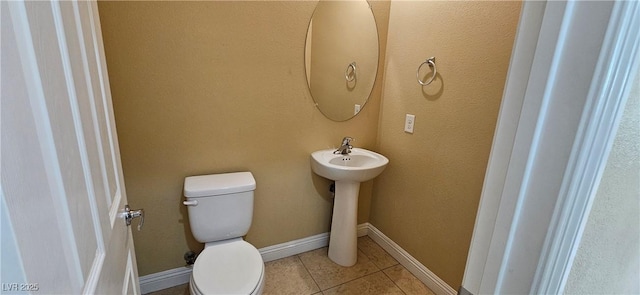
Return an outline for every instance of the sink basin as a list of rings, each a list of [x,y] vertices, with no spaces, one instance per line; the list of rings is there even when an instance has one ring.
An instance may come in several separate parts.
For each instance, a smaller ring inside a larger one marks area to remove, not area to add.
[[[349,155],[333,154],[334,149],[321,150],[311,153],[311,165],[312,171],[321,176],[335,181],[335,193],[328,253],[329,258],[337,264],[348,267],[354,265],[357,261],[357,208],[360,183],[375,178],[384,170],[389,161],[385,156],[362,148],[353,148]]]
[[[345,181],[362,182],[370,180],[379,175],[385,168],[389,161],[386,157],[377,153],[364,149],[354,147],[349,155],[333,154],[334,149],[329,149],[317,151],[311,154],[311,169],[317,174],[323,177],[337,181]]]

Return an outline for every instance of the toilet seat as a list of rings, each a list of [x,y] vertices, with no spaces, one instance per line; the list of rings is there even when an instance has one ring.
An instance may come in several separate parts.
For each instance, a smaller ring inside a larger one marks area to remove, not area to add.
[[[199,294],[260,294],[264,281],[264,264],[261,256],[258,250],[252,245],[242,240],[210,246],[204,249],[198,257],[193,267],[191,282],[192,293]]]

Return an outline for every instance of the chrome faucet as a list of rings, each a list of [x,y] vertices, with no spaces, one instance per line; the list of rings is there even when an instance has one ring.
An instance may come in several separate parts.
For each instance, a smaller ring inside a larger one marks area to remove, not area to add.
[[[344,137],[342,141],[341,145],[338,149],[333,152],[335,154],[339,154],[348,155],[353,147],[350,143],[355,139],[351,137]]]

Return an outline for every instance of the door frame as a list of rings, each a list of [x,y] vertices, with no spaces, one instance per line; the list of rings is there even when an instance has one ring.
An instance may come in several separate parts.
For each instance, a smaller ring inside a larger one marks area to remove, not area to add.
[[[512,293],[534,293],[557,294],[563,291],[617,128],[633,80],[637,72],[640,59],[640,4],[636,1],[622,1],[597,3],[571,2],[544,2],[528,1],[524,2],[490,157],[461,289],[461,293],[483,294]],[[607,31],[594,37],[589,25],[595,19]],[[582,77],[578,74],[590,69],[593,74]],[[556,176],[557,181],[549,183],[549,177]],[[585,55],[594,57],[585,62]]]

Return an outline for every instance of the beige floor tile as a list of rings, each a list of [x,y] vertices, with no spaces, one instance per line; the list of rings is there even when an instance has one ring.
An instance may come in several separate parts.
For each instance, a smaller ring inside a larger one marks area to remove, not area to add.
[[[297,256],[288,257],[265,263],[265,285],[263,294],[311,294],[321,291],[313,280],[311,276]]]
[[[399,263],[380,246],[376,243],[368,236],[364,236],[359,238],[358,239],[358,249],[362,251],[378,268],[383,269],[393,266]]]
[[[400,287],[405,294],[410,295],[430,295],[435,294],[419,280],[405,268],[401,264],[387,269],[383,271],[396,285]]]
[[[343,294],[347,295],[354,294],[352,295],[371,294],[396,294],[401,295],[405,294],[381,271],[349,282],[322,292],[326,295]]]
[[[367,275],[378,271],[379,269],[360,251],[358,251],[358,261],[354,266],[348,267],[341,266],[331,261],[327,255],[328,248],[323,248],[299,254],[300,259],[322,291],[338,285]]]
[[[188,295],[189,293],[189,288],[188,284],[184,284],[161,290],[155,292],[147,293],[147,295]]]

